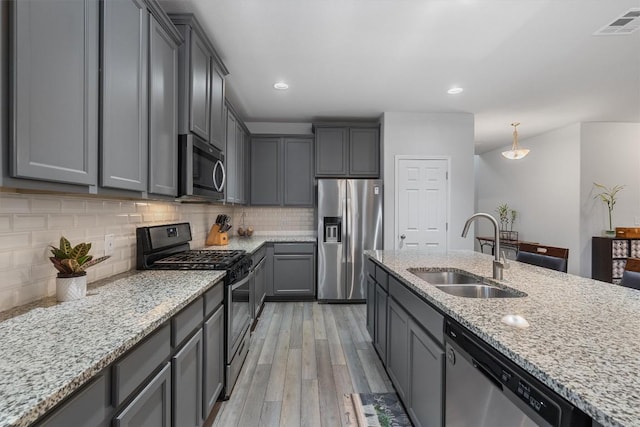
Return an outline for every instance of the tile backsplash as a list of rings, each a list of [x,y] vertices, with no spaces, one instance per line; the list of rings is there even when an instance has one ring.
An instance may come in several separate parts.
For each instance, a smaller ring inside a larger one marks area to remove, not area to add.
[[[115,239],[115,250],[110,259],[87,270],[88,283],[134,269],[136,244],[135,229],[140,226],[179,222],[189,222],[192,228],[193,240],[191,244],[194,249],[203,246],[210,227],[217,215],[223,213],[232,216],[234,227],[230,233],[234,235],[238,226],[242,224],[243,212],[245,225],[254,227],[256,235],[310,234],[314,232],[314,211],[310,208],[257,208],[225,205],[185,204],[173,202],[122,200],[82,196],[6,193],[0,192],[0,311],[8,309],[55,293],[55,280],[56,272],[49,260],[49,245],[58,245],[60,236],[64,235],[73,243],[92,242],[91,252],[95,257],[104,255],[104,235],[113,234]]]

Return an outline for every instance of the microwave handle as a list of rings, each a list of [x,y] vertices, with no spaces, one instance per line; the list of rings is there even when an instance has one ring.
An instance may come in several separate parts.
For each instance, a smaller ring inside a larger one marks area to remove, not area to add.
[[[221,192],[223,191],[226,180],[226,174],[224,166],[221,160],[218,160],[215,165],[212,174],[213,182],[214,188],[215,186],[216,191]],[[220,184],[219,185],[216,181],[216,172],[218,167],[220,167],[222,171],[222,180]]]

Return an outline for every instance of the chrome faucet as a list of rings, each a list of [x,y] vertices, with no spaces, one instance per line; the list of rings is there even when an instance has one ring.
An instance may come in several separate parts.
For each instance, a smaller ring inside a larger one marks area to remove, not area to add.
[[[485,213],[476,213],[466,220],[462,233],[462,237],[466,237],[471,224],[475,219],[482,218],[486,218],[493,224],[494,230],[495,245],[494,246],[494,254],[495,258],[493,262],[493,278],[497,280],[503,280],[503,270],[509,267],[506,262],[506,258],[503,253],[503,261],[500,260],[500,245],[499,226],[497,220],[492,215]]]

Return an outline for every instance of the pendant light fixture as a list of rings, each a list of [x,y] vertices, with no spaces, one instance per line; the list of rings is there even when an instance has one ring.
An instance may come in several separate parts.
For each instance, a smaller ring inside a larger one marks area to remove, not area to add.
[[[530,150],[526,149],[520,148],[518,144],[518,136],[517,127],[521,124],[515,122],[510,125],[514,127],[513,136],[513,143],[511,149],[507,151],[503,151],[502,154],[505,158],[512,160],[516,160],[524,158],[528,154]]]

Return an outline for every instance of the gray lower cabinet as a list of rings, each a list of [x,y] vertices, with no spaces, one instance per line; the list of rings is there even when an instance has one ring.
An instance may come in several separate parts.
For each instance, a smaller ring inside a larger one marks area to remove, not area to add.
[[[375,288],[375,307],[374,320],[375,324],[374,331],[374,346],[383,362],[384,362],[388,359],[387,348],[387,344],[390,334],[390,328],[388,325],[388,319],[389,315],[387,307],[388,303],[388,295],[386,290],[382,287],[380,283],[376,283]]]
[[[314,202],[313,179],[313,170],[314,146],[313,139],[309,137],[252,137],[251,142],[251,182],[250,191],[251,205],[313,206]]]
[[[102,2],[102,95],[101,186],[120,189],[139,191],[147,191],[148,160],[148,61],[149,21],[150,15],[143,0],[111,0]]]
[[[196,427],[201,426],[203,419],[202,402],[203,404],[202,391],[202,368],[203,342],[202,331],[200,328],[195,335],[172,357],[173,406],[173,426]]]
[[[202,416],[205,420],[211,412],[223,388],[224,382],[224,308],[222,305],[204,322],[203,329],[204,350],[203,359],[203,412]]]
[[[408,383],[409,379],[407,362],[408,360],[408,327],[409,317],[406,311],[392,299],[388,300],[388,352],[386,362],[387,371],[400,398],[406,403],[408,394]]]
[[[136,395],[132,402],[128,405],[113,419],[113,427],[171,427],[171,365],[168,361],[157,375],[145,386],[141,392]]]
[[[60,426],[99,427],[115,426],[144,427],[172,426],[179,427],[201,426],[212,410],[223,388],[225,371],[224,358],[225,327],[224,322],[224,283],[219,281],[206,291],[202,297],[197,298],[104,370],[88,383],[35,423],[36,426],[56,427]]]
[[[380,284],[376,283],[377,289],[375,299],[376,317],[383,305],[387,306],[386,333],[386,359],[380,354],[382,360],[397,392],[407,410],[413,424],[420,427],[441,427],[445,424],[443,411],[444,403],[444,377],[443,316],[393,277],[389,277],[388,296]],[[377,319],[374,328],[374,346],[380,333],[379,328],[384,328]],[[384,271],[376,265],[376,276]],[[379,298],[385,298],[384,305],[380,303]]]
[[[416,322],[410,317],[408,327],[408,370],[409,384],[407,409],[412,422],[418,427],[442,427],[444,419],[443,414],[444,364],[445,359],[443,347],[439,344]]]
[[[111,425],[111,414],[112,408],[110,403],[111,399],[110,390],[110,381],[109,368],[95,378],[60,407],[54,411],[51,415],[41,422],[35,423],[39,427],[67,427],[71,426],[80,427],[107,427]]]
[[[307,243],[279,243],[274,245],[273,266],[273,293],[274,297],[315,297],[316,290],[315,259],[315,244]]]
[[[178,80],[178,41],[157,20],[152,17],[150,23],[149,58],[149,193],[171,196],[177,196],[178,188],[178,163],[176,159],[178,130],[177,126]]]
[[[98,163],[99,33],[100,13],[98,0],[68,1],[31,0],[11,2],[11,54],[10,117],[10,174],[14,177],[83,185],[97,185]],[[7,31],[4,25],[10,23],[3,20],[2,31]]]
[[[371,338],[373,339],[375,329],[374,325],[375,319],[375,313],[376,305],[375,307],[376,284],[375,280],[371,276],[367,276],[367,295],[366,302],[367,306],[366,325],[367,330]]]
[[[335,177],[378,178],[380,174],[380,145],[379,126],[375,124],[344,125],[344,126],[321,124],[314,124],[315,140],[315,177]]]

